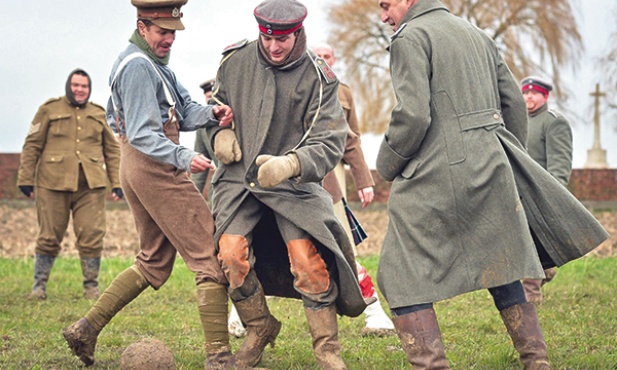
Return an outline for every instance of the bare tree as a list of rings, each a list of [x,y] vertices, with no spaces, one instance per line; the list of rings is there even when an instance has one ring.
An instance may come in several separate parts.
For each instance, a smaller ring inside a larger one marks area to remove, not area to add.
[[[562,100],[567,99],[568,95],[561,82],[561,71],[569,66],[575,69],[583,48],[570,0],[442,0],[452,13],[466,19],[489,34],[496,42],[516,78],[520,79],[531,74],[538,74],[550,77],[554,81],[556,96]],[[365,132],[384,132],[387,127],[390,112],[394,104],[394,98],[390,88],[387,47],[391,33],[390,27],[381,23],[377,0],[344,0],[331,5],[329,20],[337,26],[329,40],[347,67],[346,77],[354,90],[354,95],[362,111],[360,128]]]

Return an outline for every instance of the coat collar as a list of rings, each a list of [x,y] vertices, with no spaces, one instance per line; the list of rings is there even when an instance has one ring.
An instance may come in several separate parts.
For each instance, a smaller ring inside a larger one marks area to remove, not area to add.
[[[398,36],[406,27],[408,22],[427,13],[437,10],[441,10],[450,11],[438,0],[418,0],[418,2],[411,6],[411,7],[402,19],[398,29],[390,38],[392,43]],[[390,48],[388,45],[388,50]]]

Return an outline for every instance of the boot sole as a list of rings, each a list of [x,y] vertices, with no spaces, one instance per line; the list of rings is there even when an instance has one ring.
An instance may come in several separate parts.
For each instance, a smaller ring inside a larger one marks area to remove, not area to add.
[[[93,356],[89,356],[82,353],[83,349],[83,344],[75,334],[68,329],[63,331],[63,336],[69,347],[74,355],[78,357],[86,366],[90,366],[94,364],[94,360]]]

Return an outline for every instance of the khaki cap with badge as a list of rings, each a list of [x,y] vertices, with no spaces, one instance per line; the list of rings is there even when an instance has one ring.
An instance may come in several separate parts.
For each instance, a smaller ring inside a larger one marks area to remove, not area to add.
[[[137,8],[137,18],[151,21],[155,25],[161,28],[171,30],[184,30],[185,28],[181,20],[183,14],[180,10],[182,6],[186,4],[188,0],[131,0],[131,4]]]

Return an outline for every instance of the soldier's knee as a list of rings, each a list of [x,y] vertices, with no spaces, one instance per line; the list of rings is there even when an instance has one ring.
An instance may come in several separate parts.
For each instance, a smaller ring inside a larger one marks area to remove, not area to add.
[[[228,280],[230,289],[236,289],[243,285],[245,279],[250,270],[248,243],[247,239],[241,235],[223,234],[219,241],[219,251],[218,258],[221,264],[222,269]]]
[[[313,295],[323,293],[328,291],[330,287],[330,276],[325,262],[318,252],[311,240],[303,239],[289,241],[287,245],[291,268],[291,271],[295,278],[295,287],[302,292]]]

